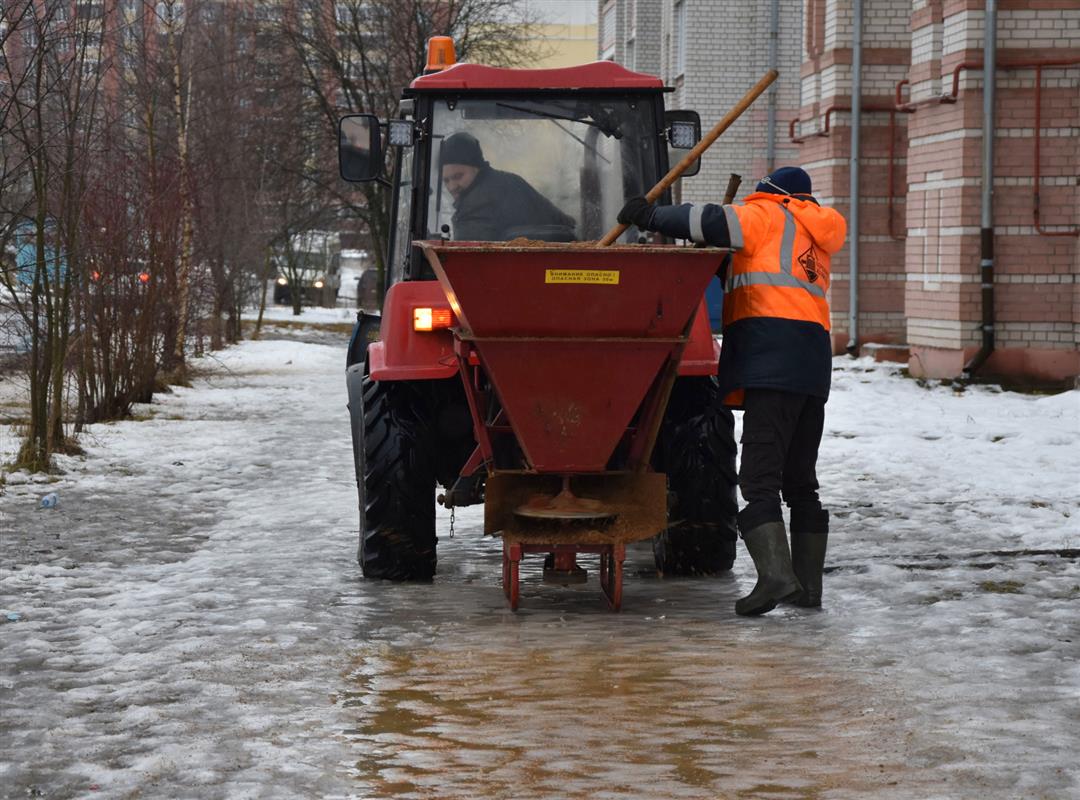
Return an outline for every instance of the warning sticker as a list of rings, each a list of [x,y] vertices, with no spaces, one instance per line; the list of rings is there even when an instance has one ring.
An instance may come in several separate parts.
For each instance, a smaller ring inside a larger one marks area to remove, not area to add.
[[[546,269],[545,274],[545,283],[552,284],[588,284],[619,285],[619,270],[577,269]]]

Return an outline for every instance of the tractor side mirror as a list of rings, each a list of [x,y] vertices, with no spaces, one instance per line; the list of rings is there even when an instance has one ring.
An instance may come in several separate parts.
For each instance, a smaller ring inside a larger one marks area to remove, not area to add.
[[[681,161],[685,154],[676,151],[692,149],[701,139],[701,123],[697,111],[680,109],[665,111],[665,130],[669,148],[669,163],[673,165]],[[700,171],[700,159],[697,159],[683,174],[683,178],[695,175]]]
[[[339,121],[339,167],[341,178],[351,182],[365,182],[378,179],[382,171],[383,161],[381,144],[380,125],[378,118],[370,114],[347,115]]]

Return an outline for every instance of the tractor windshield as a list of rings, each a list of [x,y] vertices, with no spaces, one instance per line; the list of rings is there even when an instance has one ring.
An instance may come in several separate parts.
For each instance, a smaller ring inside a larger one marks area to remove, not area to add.
[[[627,197],[643,194],[657,181],[658,137],[652,101],[644,98],[576,95],[559,97],[451,98],[435,102],[432,126],[431,191],[427,218],[429,239],[448,235],[455,240],[508,241],[519,237],[550,241],[595,241],[616,223],[616,215]]]

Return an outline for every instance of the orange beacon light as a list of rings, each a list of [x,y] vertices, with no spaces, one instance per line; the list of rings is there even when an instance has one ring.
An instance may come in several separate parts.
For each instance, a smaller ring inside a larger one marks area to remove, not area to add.
[[[428,43],[427,64],[425,68],[425,74],[437,72],[455,64],[456,60],[455,48],[452,38],[447,36],[434,36],[429,39]]]

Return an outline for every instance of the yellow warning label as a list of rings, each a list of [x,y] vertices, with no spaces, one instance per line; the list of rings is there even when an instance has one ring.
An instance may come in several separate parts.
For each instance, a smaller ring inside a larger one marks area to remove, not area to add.
[[[546,269],[545,274],[545,283],[552,284],[588,284],[619,285],[619,270],[577,269]]]

